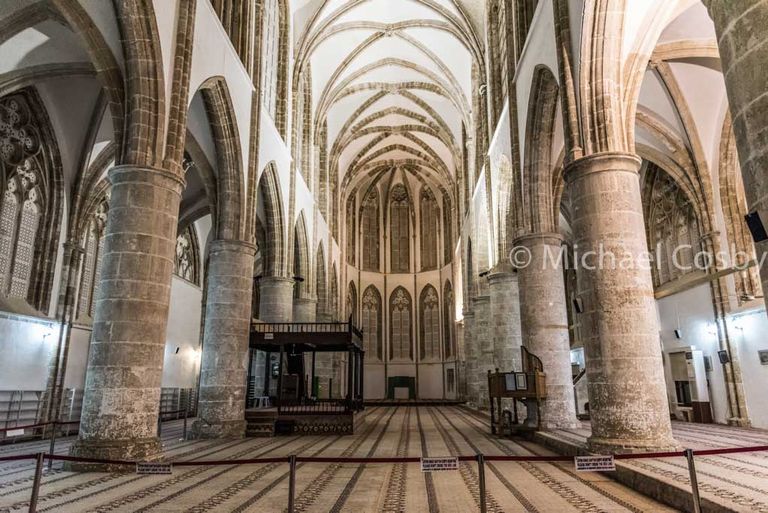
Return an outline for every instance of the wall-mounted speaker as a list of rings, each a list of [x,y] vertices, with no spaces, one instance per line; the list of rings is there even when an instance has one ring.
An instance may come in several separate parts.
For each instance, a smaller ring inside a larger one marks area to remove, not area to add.
[[[675,329],[674,332],[676,338],[678,339],[682,339],[682,330],[680,329]]]
[[[726,364],[730,362],[730,359],[727,351],[725,350],[720,350],[716,353],[718,353],[718,357],[721,364]]]
[[[583,311],[583,302],[581,298],[573,298],[572,302],[573,304],[574,310],[577,314],[581,314]]]
[[[756,211],[745,215],[746,222],[755,243],[759,243],[768,239],[768,234],[758,212]]]

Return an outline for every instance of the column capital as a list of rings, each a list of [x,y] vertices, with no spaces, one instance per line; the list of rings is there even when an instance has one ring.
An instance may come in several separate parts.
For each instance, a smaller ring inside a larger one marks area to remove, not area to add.
[[[513,240],[513,246],[523,246],[527,247],[537,245],[561,246],[564,242],[564,238],[561,234],[553,232],[541,232],[539,233],[530,233],[519,236]]]
[[[636,155],[630,153],[618,152],[602,152],[588,155],[580,158],[571,162],[565,167],[564,176],[566,183],[571,183],[589,174],[605,172],[624,172],[636,174],[639,172],[642,161],[642,159]]]
[[[186,186],[186,182],[183,176],[161,168],[147,167],[131,165],[120,165],[111,168],[108,172],[108,179],[111,185],[134,182],[143,182],[158,187],[162,187],[176,192],[180,194]]]
[[[246,254],[252,257],[256,252],[256,246],[251,243],[234,239],[216,239],[211,242],[209,251],[212,253],[222,251],[236,252]]]
[[[491,287],[498,285],[505,284],[517,280],[517,274],[511,270],[504,269],[502,270],[496,270],[492,271],[488,278],[489,283]]]

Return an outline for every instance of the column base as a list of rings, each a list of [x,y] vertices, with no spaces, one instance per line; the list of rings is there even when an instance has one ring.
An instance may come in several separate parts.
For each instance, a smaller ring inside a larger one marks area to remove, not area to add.
[[[211,423],[207,423],[201,419],[196,419],[192,425],[187,438],[191,440],[196,439],[214,439],[237,438],[244,438],[247,424],[245,420],[230,421]]]
[[[751,427],[751,423],[748,418],[738,417],[732,417],[727,420],[729,426],[740,427]]]
[[[162,445],[159,437],[149,437],[151,438],[124,440],[109,440],[101,441],[77,439],[70,449],[70,455],[76,457],[109,460],[150,461],[162,457]],[[97,471],[102,472],[134,470],[128,465],[104,463],[71,462],[67,460],[64,464],[64,469],[70,471]]]
[[[601,454],[619,454],[649,452],[658,452],[677,451],[681,450],[681,446],[672,438],[646,439],[633,439],[603,438],[590,436],[587,441],[587,447],[590,452]]]

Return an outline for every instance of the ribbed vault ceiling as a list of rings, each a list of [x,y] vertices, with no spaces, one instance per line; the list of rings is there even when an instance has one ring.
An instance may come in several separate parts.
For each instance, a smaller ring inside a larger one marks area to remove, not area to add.
[[[438,190],[451,191],[460,171],[462,126],[469,132],[472,125],[473,63],[482,62],[480,46],[468,12],[455,0],[319,0],[299,2],[295,5],[296,81],[304,73],[311,73],[311,100],[316,137],[323,122],[327,122],[328,165],[331,172],[338,171],[342,194],[363,187],[394,172],[411,174]]]

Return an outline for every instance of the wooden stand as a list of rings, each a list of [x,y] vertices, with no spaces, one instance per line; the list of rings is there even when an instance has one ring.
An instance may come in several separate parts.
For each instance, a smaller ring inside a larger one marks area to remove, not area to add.
[[[488,371],[488,386],[490,402],[491,430],[492,434],[504,434],[505,423],[503,418],[502,399],[508,398],[513,400],[513,407],[512,418],[507,420],[506,425],[510,435],[514,432],[536,430],[540,429],[541,418],[539,414],[542,400],[545,400],[547,396],[546,379],[541,360],[529,352],[525,347],[521,347],[523,367],[522,372],[499,372],[499,368],[494,372]],[[518,422],[517,401],[523,401],[529,403],[534,402],[536,407],[536,428]]]

